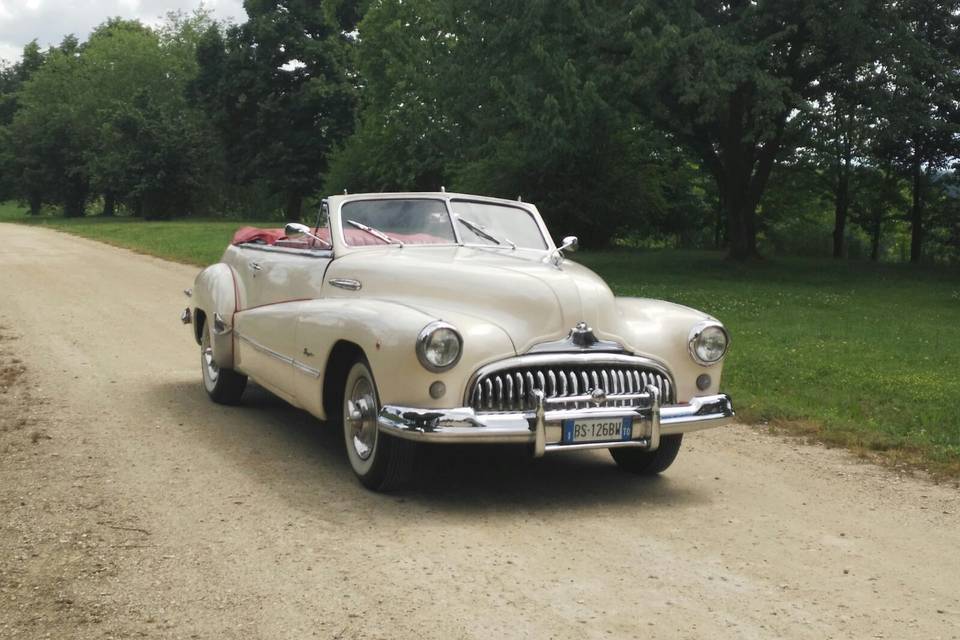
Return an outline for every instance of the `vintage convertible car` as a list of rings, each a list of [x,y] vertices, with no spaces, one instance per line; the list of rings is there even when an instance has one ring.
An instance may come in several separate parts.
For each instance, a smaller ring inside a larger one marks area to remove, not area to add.
[[[284,230],[240,229],[220,261],[197,275],[182,321],[193,324],[205,389],[216,403],[237,404],[249,377],[288,402],[343,430],[349,463],[363,484],[374,489],[391,489],[409,476],[417,448],[426,443],[514,443],[528,447],[536,457],[555,451],[607,448],[619,467],[638,474],[658,474],[674,462],[684,433],[728,423],[734,415],[730,397],[719,393],[720,373],[730,338],[721,323],[702,312],[659,300],[615,297],[599,276],[563,256],[578,246],[574,236],[555,246],[536,207],[523,202],[441,192],[345,195],[326,198],[316,225],[288,224]]]

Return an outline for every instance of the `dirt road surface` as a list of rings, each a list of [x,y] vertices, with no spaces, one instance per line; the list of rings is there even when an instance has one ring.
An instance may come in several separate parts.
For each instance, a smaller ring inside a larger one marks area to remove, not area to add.
[[[858,462],[848,454],[787,440],[744,425],[689,436],[676,464],[660,479],[636,479],[618,472],[605,452],[563,455],[533,461],[509,449],[441,449],[428,459],[417,486],[399,496],[365,492],[350,474],[339,435],[255,387],[240,408],[210,404],[200,385],[197,348],[177,317],[196,270],[43,229],[0,224],[0,637],[7,638],[546,638],[960,638],[960,491]]]

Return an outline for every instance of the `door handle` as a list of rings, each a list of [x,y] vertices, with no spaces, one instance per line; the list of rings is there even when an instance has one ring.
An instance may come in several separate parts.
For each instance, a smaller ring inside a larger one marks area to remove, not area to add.
[[[262,270],[262,266],[257,262],[253,261],[249,263],[249,268],[255,271],[259,271]]]

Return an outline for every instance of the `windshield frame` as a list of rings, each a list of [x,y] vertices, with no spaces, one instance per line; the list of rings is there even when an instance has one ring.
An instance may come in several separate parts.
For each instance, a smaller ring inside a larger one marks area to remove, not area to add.
[[[436,194],[417,193],[405,194],[399,193],[381,196],[377,194],[356,194],[356,196],[341,196],[342,200],[336,205],[336,220],[338,228],[335,238],[348,250],[378,249],[389,247],[407,249],[415,247],[464,247],[489,249],[499,251],[534,251],[540,253],[552,251],[555,245],[538,212],[530,205],[517,201],[505,201],[497,199],[486,199],[474,196],[444,193]],[[446,211],[448,220],[453,230],[454,242],[416,244],[409,243],[402,245],[385,243],[374,245],[353,245],[348,242],[344,232],[346,227],[343,210],[346,205],[359,202],[385,201],[383,200],[419,200],[442,201]],[[517,209],[519,214],[528,216],[538,229],[546,248],[538,248],[517,246],[515,250],[506,244],[501,245],[479,242],[465,242],[459,225],[450,203],[454,201],[511,208]]]

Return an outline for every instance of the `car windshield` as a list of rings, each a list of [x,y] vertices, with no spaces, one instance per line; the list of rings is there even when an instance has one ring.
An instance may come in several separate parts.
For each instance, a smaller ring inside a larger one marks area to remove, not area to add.
[[[443,200],[421,199],[382,199],[355,201],[343,204],[341,218],[344,236],[348,246],[388,244],[392,241],[405,244],[455,244],[456,238]],[[391,239],[384,239],[377,234]]]
[[[516,246],[525,248],[546,249],[547,245],[533,216],[523,208],[464,200],[452,200],[450,214],[444,200],[427,198],[409,199],[396,198],[352,201],[344,204],[341,210],[341,224],[346,243],[351,246],[398,244],[454,244],[459,243],[509,248]]]
[[[522,248],[543,249],[548,248],[539,227],[533,216],[524,208],[465,200],[451,200],[452,214],[464,223],[459,225],[459,231],[464,243],[469,244],[499,245],[508,247],[515,245]]]

